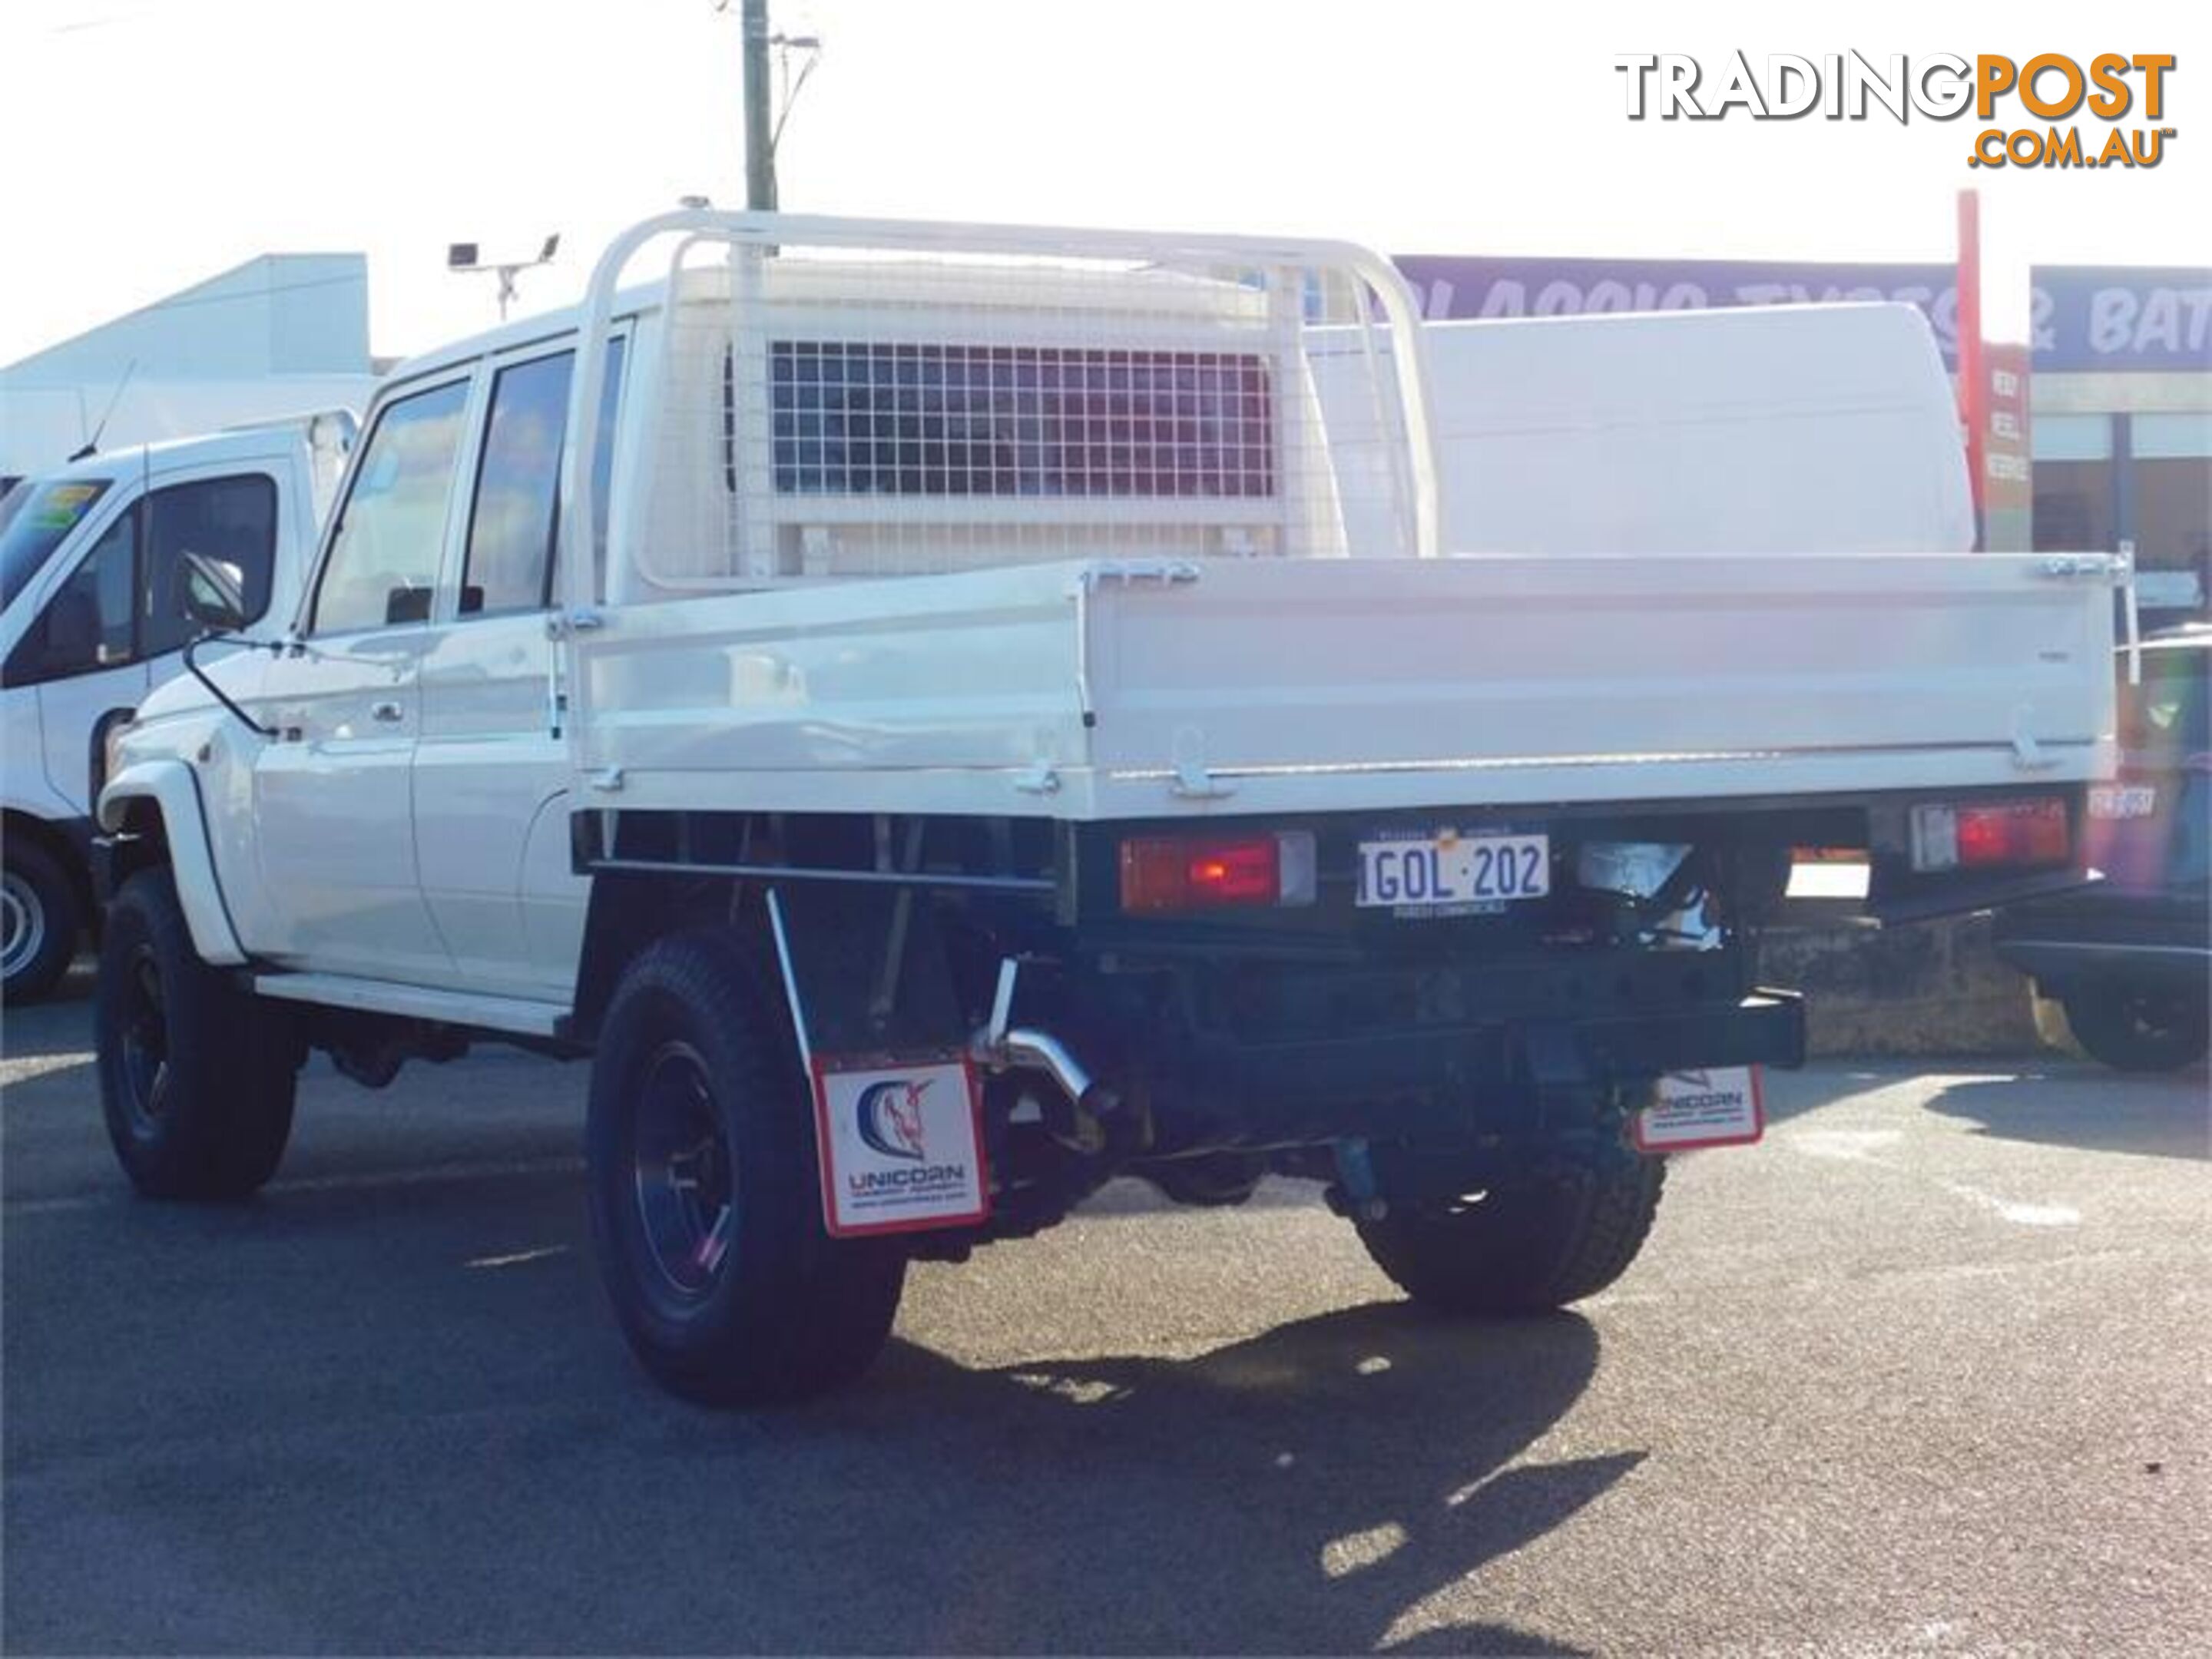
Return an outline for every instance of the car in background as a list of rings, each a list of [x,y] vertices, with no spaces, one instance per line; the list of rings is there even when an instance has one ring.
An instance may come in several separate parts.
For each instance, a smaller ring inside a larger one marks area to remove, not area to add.
[[[2174,1070],[2204,1058],[2212,1022],[2212,874],[2208,874],[2208,842],[2212,842],[2212,625],[2192,624],[2152,637],[2142,645],[2140,682],[2130,684],[2127,652],[2121,653],[2119,772],[2113,781],[2091,789],[2086,828],[2091,863],[2105,878],[2089,888],[2006,909],[1996,918],[1995,946],[2002,958],[2035,979],[2039,993],[2061,1003],[2075,1037],[2091,1057],[2125,1072]]]
[[[46,994],[61,979],[95,916],[91,875],[92,805],[101,786],[106,738],[155,688],[185,671],[185,647],[208,630],[203,614],[222,610],[243,625],[269,612],[288,617],[357,428],[352,411],[334,409],[79,458],[50,472],[25,478],[0,500],[0,1000],[15,1006]]]

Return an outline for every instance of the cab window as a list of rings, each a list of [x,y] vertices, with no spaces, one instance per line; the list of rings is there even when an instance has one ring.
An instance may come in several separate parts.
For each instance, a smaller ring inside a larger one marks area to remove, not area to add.
[[[495,380],[471,518],[459,608],[462,616],[489,615],[544,609],[552,601],[560,460],[574,361],[574,352],[562,352],[501,368]],[[612,341],[594,437],[595,538],[604,544],[614,419],[623,366],[623,341]]]
[[[386,404],[371,432],[333,532],[310,619],[311,632],[328,634],[428,619],[470,384],[461,379]]]

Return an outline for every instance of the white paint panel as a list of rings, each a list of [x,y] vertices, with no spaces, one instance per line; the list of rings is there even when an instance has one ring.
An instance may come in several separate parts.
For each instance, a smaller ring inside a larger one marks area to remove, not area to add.
[[[441,980],[451,976],[452,963],[423,900],[416,865],[410,805],[412,759],[421,718],[420,663],[428,637],[419,624],[315,641],[304,655],[282,658],[264,681],[261,717],[282,734],[260,744],[253,769],[254,811],[262,871],[277,918],[272,955],[338,972]]]
[[[413,751],[412,810],[417,863],[426,903],[464,984],[525,994],[545,988],[551,966],[538,962],[526,934],[521,890],[526,843],[543,804],[564,789],[568,780],[567,745],[552,732],[549,685],[553,654],[543,613],[528,613],[456,620],[428,628],[421,669],[422,732]],[[556,971],[562,987],[573,979],[573,955]]]
[[[978,771],[1083,761],[1075,629],[1077,566],[1032,567],[942,577],[848,581],[612,610],[580,642],[579,731],[584,769],[904,771],[947,768]]]
[[[1424,324],[1446,552],[1683,555],[1759,551],[1776,556],[1964,551],[1974,544],[1972,508],[1953,392],[1924,318],[1911,306],[1849,304]],[[1332,440],[1368,454],[1372,422],[1355,334],[1319,329],[1308,340]],[[1354,554],[1386,551],[1390,531],[1362,510],[1369,494],[1346,491],[1345,520]]]
[[[590,705],[578,747],[586,804],[1100,816],[1521,801],[1668,799],[2089,779],[2110,766],[2111,589],[2102,576],[2051,577],[2040,556],[1750,556],[1212,562],[1190,582],[1097,581],[1082,601],[1083,567],[1061,566],[834,585],[615,611],[579,641]],[[1232,783],[1236,795],[1208,804],[1171,787],[1186,763]]]
[[[1209,769],[1627,756],[1771,755],[2008,744],[2017,732],[2042,742],[2091,741],[2110,728],[2109,623],[2028,558],[1507,558],[1212,569],[1188,587],[1104,589],[1097,602],[1097,762],[1109,769],[1169,765],[1197,738]]]

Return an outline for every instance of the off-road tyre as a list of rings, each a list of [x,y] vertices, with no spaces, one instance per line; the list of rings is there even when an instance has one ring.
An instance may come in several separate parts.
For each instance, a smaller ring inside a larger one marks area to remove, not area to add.
[[[591,1081],[586,1146],[591,1217],[599,1272],[625,1337],[644,1368],[668,1390],[699,1404],[727,1407],[790,1402],[827,1392],[860,1375],[885,1344],[901,1295],[907,1255],[894,1240],[833,1240],[823,1225],[811,1097],[781,998],[732,933],[718,930],[679,934],[649,945],[622,975],[600,1032]]]
[[[68,969],[82,930],[84,915],[78,889],[59,861],[46,848],[21,836],[7,848],[0,884],[0,999],[14,1006],[48,995]]]
[[[2212,1016],[2201,986],[2148,986],[2112,979],[2068,990],[2062,999],[2069,1030],[2085,1051],[2104,1065],[2125,1073],[2156,1073],[2179,1069],[2205,1057],[2212,1034]]]
[[[1628,1269],[1648,1236],[1664,1187],[1664,1159],[1612,1148],[1593,1158],[1553,1157],[1492,1184],[1476,1200],[1393,1206],[1380,1219],[1358,1222],[1358,1236],[1376,1265],[1416,1303],[1442,1312],[1466,1316],[1517,1316],[1554,1310],[1606,1288]]]
[[[152,867],[131,877],[111,906],[103,932],[94,1009],[98,1074],[106,1127],[122,1169],[142,1194],[159,1199],[234,1200],[248,1197],[269,1180],[282,1160],[292,1125],[297,1073],[304,1052],[289,1009],[251,992],[198,957],[168,870]]]

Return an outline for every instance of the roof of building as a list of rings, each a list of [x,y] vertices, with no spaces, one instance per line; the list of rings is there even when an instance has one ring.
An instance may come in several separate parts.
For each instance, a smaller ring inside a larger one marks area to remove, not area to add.
[[[361,252],[264,254],[0,368],[0,385],[23,386],[120,374],[132,365],[149,378],[368,373],[367,258]]]

